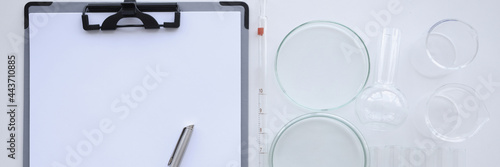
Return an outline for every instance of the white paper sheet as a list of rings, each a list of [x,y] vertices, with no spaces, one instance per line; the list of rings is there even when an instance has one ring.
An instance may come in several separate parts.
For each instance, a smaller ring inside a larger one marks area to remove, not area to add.
[[[227,166],[227,164],[240,164],[241,158],[241,26],[240,12],[182,12],[181,25],[178,29],[168,29],[146,30],[142,28],[120,28],[115,31],[84,31],[81,26],[81,13],[30,13],[30,22],[43,21],[47,23],[37,27],[30,27],[30,167],[46,166],[59,167],[87,166],[92,167],[166,167],[183,127],[191,124],[195,125],[193,133],[181,164],[185,167],[216,166]],[[105,19],[106,14],[90,16],[94,19]]]

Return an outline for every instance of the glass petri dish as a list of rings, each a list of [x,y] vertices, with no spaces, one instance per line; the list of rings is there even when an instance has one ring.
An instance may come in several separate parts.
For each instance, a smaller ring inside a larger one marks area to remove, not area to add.
[[[368,166],[368,154],[367,145],[364,139],[357,129],[352,124],[341,118],[330,114],[314,112],[316,113],[309,113],[294,119],[287,124],[278,132],[271,145],[269,161],[270,167],[302,167],[306,166],[323,167],[339,166],[360,167],[364,167]]]
[[[442,140],[450,142],[462,142],[476,134],[482,127],[485,123],[489,121],[490,117],[485,104],[474,89],[466,85],[453,83],[445,85],[439,88],[431,95],[426,104],[425,123],[434,136]]]
[[[282,41],[277,52],[275,64],[275,73],[279,84],[284,94],[297,104],[308,109],[324,111],[339,108],[351,102],[364,88],[369,75],[370,65],[368,52],[364,43],[358,35],[346,26],[338,23],[326,21],[313,21],[302,24],[291,31]]]
[[[428,32],[426,40],[426,47],[427,55],[434,64],[439,67],[446,70],[455,70],[463,68],[470,64],[475,58],[477,54],[479,45],[477,31],[470,25],[462,21],[454,19],[446,19],[438,22],[433,25]]]

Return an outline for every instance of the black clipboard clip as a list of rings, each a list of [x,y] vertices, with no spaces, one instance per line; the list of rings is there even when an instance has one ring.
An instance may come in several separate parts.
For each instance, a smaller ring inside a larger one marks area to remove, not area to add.
[[[169,28],[178,28],[180,25],[180,12],[176,3],[149,3],[139,4],[134,1],[136,0],[126,0],[122,3],[110,4],[90,4],[86,6],[82,14],[82,21],[84,30],[115,30],[120,27],[143,27],[146,29],[159,29],[160,27]],[[175,12],[174,22],[164,22],[163,25],[158,24],[155,18],[150,15],[142,12]],[[96,24],[89,25],[89,18],[87,14],[89,12],[117,12],[110,16],[103,21],[102,25]],[[142,21],[143,25],[118,25],[118,21],[124,18],[131,18],[137,18]]]

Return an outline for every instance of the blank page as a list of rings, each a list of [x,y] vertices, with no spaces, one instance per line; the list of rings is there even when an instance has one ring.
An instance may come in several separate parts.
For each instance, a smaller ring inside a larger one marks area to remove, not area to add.
[[[30,27],[30,67],[30,96],[30,166],[35,167],[41,166],[64,167],[82,166],[95,167],[165,167],[172,153],[183,128],[191,124],[195,125],[193,133],[181,164],[185,167],[216,166],[226,166],[230,164],[241,164],[241,12],[182,12],[180,28],[147,30],[143,28],[120,28],[114,31],[86,31],[82,29],[81,13],[31,13],[29,17],[31,22],[46,21],[37,27]],[[105,19],[110,14],[95,14],[90,17],[99,20]]]

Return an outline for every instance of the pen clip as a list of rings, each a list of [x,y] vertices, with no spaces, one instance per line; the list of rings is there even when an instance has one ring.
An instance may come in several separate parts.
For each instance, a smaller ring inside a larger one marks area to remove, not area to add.
[[[169,166],[171,164],[176,153],[178,147],[180,143],[184,133],[185,133],[185,132],[187,128],[188,127],[184,127],[181,134],[175,147],[171,157],[168,163]]]

